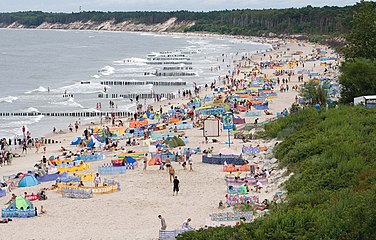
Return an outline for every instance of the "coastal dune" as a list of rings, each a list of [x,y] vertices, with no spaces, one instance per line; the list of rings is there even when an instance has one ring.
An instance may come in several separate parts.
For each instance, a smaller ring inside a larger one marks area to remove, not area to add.
[[[162,23],[152,24],[148,24],[138,23],[133,21],[115,22],[115,20],[112,20],[101,22],[92,21],[90,20],[86,22],[79,21],[63,24],[65,23],[53,23],[45,22],[33,28],[40,29],[54,29],[77,30],[89,30],[100,31],[98,30],[107,31],[133,31],[156,32],[161,32],[172,31],[176,29],[188,28],[194,25],[194,21],[177,21],[177,17],[173,17]],[[27,27],[17,22],[14,22],[10,24],[0,24],[0,28],[27,28]]]

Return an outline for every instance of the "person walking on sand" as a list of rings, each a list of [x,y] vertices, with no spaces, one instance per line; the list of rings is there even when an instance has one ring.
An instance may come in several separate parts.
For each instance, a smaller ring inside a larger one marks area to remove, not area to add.
[[[79,124],[77,120],[75,123],[75,132],[77,133],[78,132]]]
[[[161,230],[166,230],[167,226],[166,223],[165,218],[164,218],[160,215],[158,215],[158,217],[161,221]]]
[[[175,192],[176,192],[176,196],[178,195],[179,189],[179,182],[180,182],[177,177],[176,175],[173,181],[173,196],[175,196]]]
[[[169,169],[170,181],[171,183],[174,178],[175,176],[175,170],[172,165],[171,165]]]
[[[41,143],[37,140],[35,144],[36,152],[34,153],[39,153],[40,144]]]

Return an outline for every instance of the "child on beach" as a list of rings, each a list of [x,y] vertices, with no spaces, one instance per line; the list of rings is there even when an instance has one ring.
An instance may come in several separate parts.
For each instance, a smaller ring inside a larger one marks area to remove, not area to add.
[[[96,173],[96,177],[95,175],[94,180],[95,187],[98,187],[101,182],[101,176],[100,178],[99,173]]]
[[[186,162],[185,160],[182,164],[183,169],[186,170]]]

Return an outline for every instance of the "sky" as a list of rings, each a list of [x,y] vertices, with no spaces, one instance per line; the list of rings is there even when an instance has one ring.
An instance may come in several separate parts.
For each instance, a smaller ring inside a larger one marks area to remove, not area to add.
[[[35,10],[47,12],[78,12],[81,6],[82,11],[171,11],[178,10],[201,11],[205,11],[230,9],[251,9],[303,7],[309,5],[314,6],[340,6],[353,5],[360,0],[351,0],[268,0],[0,0],[0,12],[5,12],[26,11]]]

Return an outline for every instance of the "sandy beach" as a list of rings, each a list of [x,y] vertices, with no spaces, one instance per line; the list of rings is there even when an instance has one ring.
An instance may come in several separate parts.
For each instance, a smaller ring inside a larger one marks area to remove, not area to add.
[[[148,166],[146,171],[142,170],[143,165],[141,160],[137,168],[120,175],[102,176],[102,178],[113,179],[120,182],[122,191],[106,194],[97,194],[89,199],[76,199],[64,198],[54,190],[47,191],[48,200],[32,202],[39,209],[42,204],[47,213],[33,218],[14,218],[12,222],[0,226],[1,231],[0,239],[158,239],[160,221],[157,216],[161,214],[166,220],[168,230],[179,229],[187,218],[192,218],[191,224],[195,229],[209,225],[215,225],[210,220],[209,214],[232,211],[232,208],[218,209],[219,200],[225,201],[226,190],[225,173],[222,165],[215,165],[202,163],[202,154],[193,154],[193,171],[184,170],[178,162],[171,162],[180,181],[180,191],[178,196],[173,196],[167,170],[159,170],[159,166]],[[236,79],[242,79],[245,73],[252,73],[253,64],[268,60],[287,60],[303,58],[319,48],[323,51],[327,51],[326,57],[332,56],[337,57],[336,53],[326,47],[293,40],[287,40],[283,43],[278,39],[259,39],[260,42],[268,42],[274,46],[274,50],[250,56],[250,60],[240,60],[234,63],[242,65]],[[276,86],[277,97],[272,99],[269,103],[269,110],[273,115],[262,114],[257,117],[245,117],[244,113],[234,115],[245,119],[247,123],[254,123],[256,118],[261,122],[276,118],[276,114],[291,106],[296,100],[299,91],[291,89],[295,84],[299,86],[303,83],[298,81],[298,71],[305,69],[318,74],[319,77],[336,76],[336,70],[330,69],[324,74],[326,68],[319,59],[316,59],[290,68],[285,65],[285,69],[295,70],[288,83],[290,89],[286,92],[280,92],[280,87]],[[231,150],[240,153],[243,145],[259,145],[268,147],[267,152],[259,154],[250,160],[262,167],[277,168],[277,159],[266,159],[266,155],[271,154],[275,141],[253,140],[247,143],[232,137]],[[40,161],[44,154],[35,152],[35,148],[31,148],[25,156],[13,159],[12,165],[0,167],[0,177],[31,170],[36,162]],[[197,128],[183,130],[190,139],[186,147],[195,148],[199,146],[202,150],[214,146],[214,154],[229,146],[223,143],[227,141],[227,131],[221,131],[221,135],[217,137],[218,143],[203,143],[204,139],[202,131]],[[259,194],[251,191],[251,195],[256,195],[260,200],[267,199],[271,200],[276,192],[285,191],[282,184],[288,177],[285,169],[277,169]],[[59,147],[63,146],[70,150],[75,151],[80,148],[74,146],[70,146],[70,142],[80,134],[72,133],[52,134],[46,137],[57,140],[61,143],[47,145],[46,157],[61,154]],[[164,113],[172,106],[189,102],[188,98],[178,98],[171,100],[166,100],[152,104],[155,111],[162,105]],[[97,172],[98,167],[113,160],[120,151],[115,152],[105,151],[106,159],[91,163],[91,168],[83,173]],[[34,193],[45,187],[51,187],[53,182],[47,182],[31,187],[13,189],[15,195],[21,195],[25,192]],[[256,75],[276,81],[275,69],[266,68]],[[148,152],[148,146],[141,146],[125,147],[126,151]],[[10,199],[11,193],[7,193],[6,197],[0,198],[0,203],[4,208],[6,202]],[[309,80],[308,72],[303,72],[303,80]],[[211,91],[202,91],[199,97],[203,97]],[[120,140],[120,146],[125,146],[125,140]],[[80,126],[79,131],[83,131],[86,126]],[[278,78],[289,78],[286,74]],[[92,181],[84,184],[92,186]],[[300,55],[292,55],[298,51]],[[21,154],[21,148],[16,151]]]

